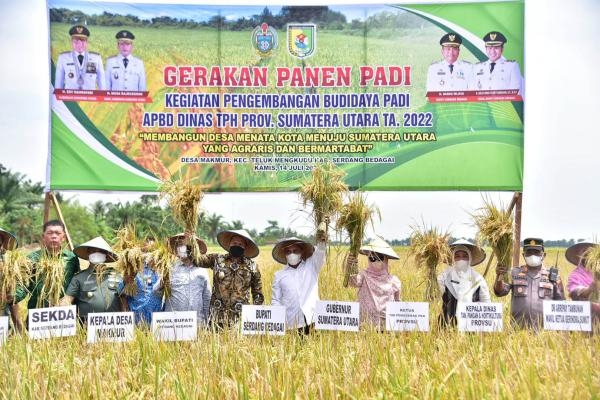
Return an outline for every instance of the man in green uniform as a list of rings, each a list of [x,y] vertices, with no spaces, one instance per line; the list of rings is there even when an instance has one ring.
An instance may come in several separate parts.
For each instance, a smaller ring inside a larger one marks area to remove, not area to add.
[[[64,270],[62,285],[64,293],[75,273],[80,271],[79,260],[75,254],[63,247],[66,235],[64,226],[62,222],[58,220],[50,220],[43,225],[42,245],[41,249],[33,252],[28,256],[34,262],[34,268],[32,274],[26,287],[18,287],[14,296],[13,304],[11,307],[11,314],[15,328],[20,333],[23,329],[19,316],[18,304],[30,294],[31,295],[27,303],[27,309],[41,308],[53,306],[57,306],[59,304],[50,304],[49,299],[41,296],[42,292],[47,293],[43,288],[51,285],[47,278],[37,273],[36,269],[40,268],[39,263],[42,258],[57,258],[62,261],[62,266]],[[57,265],[61,265],[60,261]]]
[[[118,256],[112,250],[106,241],[101,237],[97,237],[73,249],[77,256],[90,262],[90,266],[74,276],[66,291],[65,295],[61,302],[62,305],[76,304],[78,308],[78,316],[81,323],[85,325],[89,313],[112,312],[117,312],[122,310],[118,294],[118,287],[122,278],[110,267],[104,264],[117,261]]]
[[[210,254],[200,256],[199,267],[213,268],[213,287],[210,305],[210,322],[219,328],[230,326],[238,320],[241,314],[242,305],[247,304],[261,305],[265,302],[262,287],[261,276],[257,263],[253,260],[259,253],[259,248],[246,230],[228,230],[220,232],[217,236],[217,240],[222,247],[227,250],[229,254]],[[252,304],[249,300],[252,295]]]

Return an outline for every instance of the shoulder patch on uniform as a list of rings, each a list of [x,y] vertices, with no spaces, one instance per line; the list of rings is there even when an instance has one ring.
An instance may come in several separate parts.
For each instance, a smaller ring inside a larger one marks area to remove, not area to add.
[[[89,52],[89,54],[94,55],[100,56],[100,53],[94,52]]]
[[[65,52],[61,52],[60,55],[70,54],[72,52],[70,51],[63,51]]]
[[[517,62],[515,61],[517,60],[506,60],[506,62],[513,63]]]

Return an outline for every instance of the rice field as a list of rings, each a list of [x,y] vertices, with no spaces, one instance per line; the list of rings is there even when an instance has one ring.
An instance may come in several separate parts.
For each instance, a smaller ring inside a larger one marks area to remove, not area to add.
[[[433,302],[430,308],[431,328],[430,333],[378,333],[365,328],[358,333],[316,332],[304,339],[291,332],[282,337],[246,337],[233,330],[219,333],[201,331],[195,343],[156,343],[146,331],[138,331],[135,340],[129,343],[88,345],[82,331],[76,337],[39,341],[13,336],[0,350],[1,399],[111,399],[179,399],[202,398],[235,399],[286,399],[291,398],[390,399],[394,398],[421,399],[453,398],[554,399],[598,399],[600,395],[600,375],[598,357],[600,337],[574,333],[514,331],[505,319],[505,332],[493,334],[461,334],[451,330],[440,331],[433,325],[441,306]],[[344,253],[332,248],[328,261],[320,276],[320,295],[322,299],[356,300],[356,290],[342,287]],[[391,262],[391,272],[399,276],[403,285],[402,301],[422,301],[426,282],[405,248],[397,248],[400,260]],[[262,247],[258,260],[262,273],[266,303],[270,302],[273,273],[281,267],[271,258],[271,247]],[[556,251],[560,251],[559,268],[564,280],[572,269],[563,257],[564,249],[547,249],[549,263],[554,263]],[[502,298],[506,316],[508,312],[508,298]],[[485,262],[476,268],[481,272],[485,269]],[[360,257],[360,266],[364,267],[364,257]]]

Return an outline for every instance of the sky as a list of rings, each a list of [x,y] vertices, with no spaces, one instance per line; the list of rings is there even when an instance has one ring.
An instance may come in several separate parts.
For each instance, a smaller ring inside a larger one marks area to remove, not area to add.
[[[595,118],[600,112],[600,83],[598,41],[600,37],[600,0],[526,0],[525,5],[526,61],[525,78],[527,98],[525,109],[525,159],[523,201],[522,237],[536,236],[547,239],[596,238],[600,232],[600,137]],[[0,70],[0,127],[0,162],[11,170],[25,174],[34,181],[45,182],[48,142],[49,110],[48,26],[45,1],[38,0],[2,1],[0,5],[0,54],[5,55]],[[481,192],[368,192],[368,201],[380,207],[383,221],[376,221],[374,232],[388,239],[409,237],[413,226],[425,224],[449,231],[456,237],[473,237],[476,232],[469,215],[483,205],[484,195],[498,204],[508,205],[513,193]],[[301,213],[297,193],[226,193],[206,195],[201,206],[208,212],[222,215],[225,221],[242,220],[246,227],[261,230],[268,226],[268,220],[277,220],[279,225],[306,233],[310,231],[310,224]],[[111,202],[136,200],[138,194],[67,192],[66,196],[87,205],[98,199]],[[241,0],[229,4],[257,4]],[[285,2],[264,3],[275,6]],[[365,0],[360,3],[376,3]]]

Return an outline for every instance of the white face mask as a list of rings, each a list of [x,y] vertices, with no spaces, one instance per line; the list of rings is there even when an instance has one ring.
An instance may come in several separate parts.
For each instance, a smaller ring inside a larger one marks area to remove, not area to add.
[[[181,258],[185,258],[188,256],[187,247],[186,245],[182,245],[177,247],[177,256]]]
[[[462,272],[467,271],[470,266],[469,263],[469,261],[465,260],[457,260],[459,261],[455,261],[454,265],[457,270]]]
[[[531,267],[537,267],[541,266],[542,262],[542,257],[537,255],[531,255],[526,257],[525,258],[526,264]]]
[[[300,263],[301,261],[301,254],[291,253],[285,256],[288,264],[292,266],[294,266]]]
[[[92,264],[100,264],[105,262],[106,260],[106,254],[105,254],[101,252],[93,252],[95,253],[90,253],[88,257],[88,261]]]

